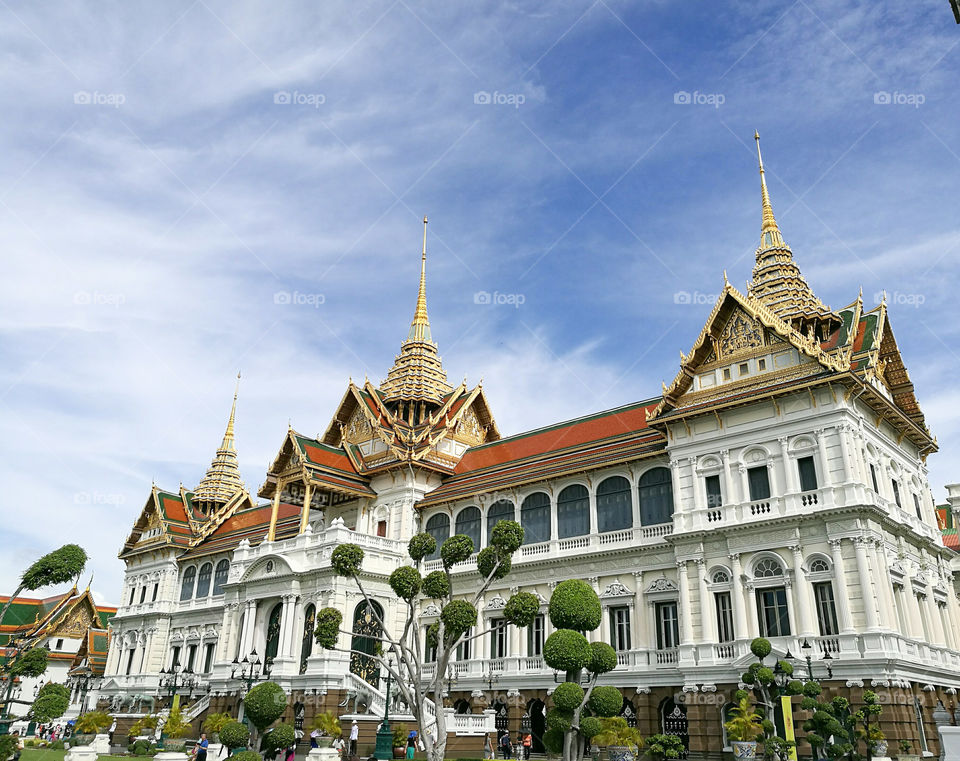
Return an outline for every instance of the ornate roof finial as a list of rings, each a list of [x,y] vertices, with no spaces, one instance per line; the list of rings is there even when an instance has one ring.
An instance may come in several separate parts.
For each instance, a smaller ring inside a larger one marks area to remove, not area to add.
[[[759,135],[756,130],[754,137],[756,141],[760,175],[761,181],[762,205],[762,233],[771,232],[778,229],[776,221],[773,213],[765,178],[765,173],[760,150]]]
[[[240,377],[242,376],[238,370],[233,402],[227,426],[221,448],[227,448],[234,449],[234,432],[236,405],[238,396]]]
[[[426,275],[426,247],[428,218],[424,215],[423,222],[423,238],[420,280],[415,313],[408,336],[408,340],[415,341],[432,341],[428,316],[427,312],[425,283]]]
[[[215,455],[207,472],[194,491],[194,503],[209,502],[224,504],[230,500],[236,493],[244,488],[239,469],[238,458],[235,446],[234,429],[236,409],[239,387],[240,373],[238,372],[235,392],[226,430],[222,442]]]

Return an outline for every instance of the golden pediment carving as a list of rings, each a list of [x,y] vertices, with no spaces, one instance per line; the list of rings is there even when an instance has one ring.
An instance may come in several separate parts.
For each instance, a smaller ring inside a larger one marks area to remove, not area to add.
[[[471,444],[480,444],[483,440],[483,430],[475,411],[471,408],[464,413],[456,427],[455,433],[457,437]]]
[[[343,430],[343,439],[350,443],[357,444],[368,440],[373,437],[373,428],[361,409],[356,409],[351,416]]]
[[[763,327],[759,320],[747,314],[741,310],[737,310],[726,323],[717,342],[717,346],[721,355],[725,358],[730,357],[739,353],[755,349],[764,346],[764,332]]]

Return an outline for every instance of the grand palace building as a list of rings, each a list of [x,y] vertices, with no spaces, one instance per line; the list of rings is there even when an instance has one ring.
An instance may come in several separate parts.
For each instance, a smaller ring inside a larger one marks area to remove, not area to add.
[[[330,552],[345,541],[364,548],[366,581],[389,626],[400,624],[404,611],[386,582],[391,570],[407,562],[406,543],[414,533],[469,535],[479,550],[498,519],[519,520],[526,532],[511,573],[481,600],[481,637],[461,647],[447,675],[449,705],[460,715],[484,715],[503,729],[531,728],[536,752],[556,679],[541,655],[551,624],[544,614],[527,630],[504,625],[504,601],[519,588],[546,600],[562,579],[585,578],[599,594],[606,614],[595,636],[616,648],[619,666],[604,678],[623,690],[625,717],[647,734],[663,730],[682,736],[693,756],[720,758],[727,744],[721,721],[758,635],[769,638],[780,657],[790,653],[802,674],[809,668],[830,693],[857,698],[868,687],[886,703],[881,725],[889,740],[908,739],[918,754],[940,752],[931,714],[939,700],[952,711],[960,683],[960,613],[950,565],[956,553],[942,542],[925,463],[936,448],[900,353],[886,302],[868,309],[854,287],[850,304],[835,309],[823,303],[807,284],[774,216],[760,162],[762,227],[751,279],[744,293],[727,282],[669,386],[635,403],[509,437],[501,436],[482,387],[448,383],[425,307],[426,228],[415,316],[383,382],[349,383],[323,434],[316,438],[287,429],[257,494],[249,493],[239,471],[234,432],[236,395],[225,435],[204,478],[192,489],[152,488],[119,556],[127,564],[121,606],[110,622],[111,640],[99,699],[121,714],[160,707],[173,665],[191,673],[196,715],[209,710],[236,711],[248,684],[238,677],[256,659],[291,696],[287,720],[299,722],[324,709],[363,719],[364,737],[371,737],[384,706],[384,685],[368,659],[320,649],[311,639],[317,609],[335,605],[362,644],[377,628],[353,582],[333,575]],[[453,569],[461,591],[480,583],[474,556]],[[426,623],[439,612],[427,604],[420,613]],[[424,571],[440,567],[434,555]]]

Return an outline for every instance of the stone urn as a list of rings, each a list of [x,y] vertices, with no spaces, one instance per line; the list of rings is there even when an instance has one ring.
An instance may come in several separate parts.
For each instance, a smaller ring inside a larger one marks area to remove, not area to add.
[[[731,745],[733,752],[734,759],[738,761],[753,761],[756,757],[757,745],[757,741],[731,741]]]
[[[606,751],[608,761],[634,761],[634,756],[631,748],[626,746],[607,746]]]

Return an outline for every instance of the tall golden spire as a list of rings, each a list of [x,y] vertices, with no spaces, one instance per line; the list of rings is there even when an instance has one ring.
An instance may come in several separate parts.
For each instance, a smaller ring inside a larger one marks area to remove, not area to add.
[[[761,186],[762,221],[761,230],[761,240],[756,252],[756,262],[748,288],[748,294],[761,302],[782,319],[805,332],[811,321],[816,329],[818,323],[829,323],[839,319],[830,309],[820,301],[807,284],[794,260],[791,249],[784,240],[774,215],[765,178],[765,173],[759,142],[759,134],[755,131]]]
[[[427,312],[426,297],[426,238],[428,221],[426,215],[423,219],[423,243],[421,255],[421,269],[417,301],[414,315],[407,338],[401,345],[401,350],[380,389],[388,402],[429,402],[438,405],[444,396],[451,391],[436,345],[433,341]]]
[[[240,373],[238,372],[232,407],[223,439],[204,477],[194,491],[194,502],[202,512],[208,514],[214,509],[226,503],[239,491],[245,488],[240,473],[235,443],[234,425],[239,387]]]

